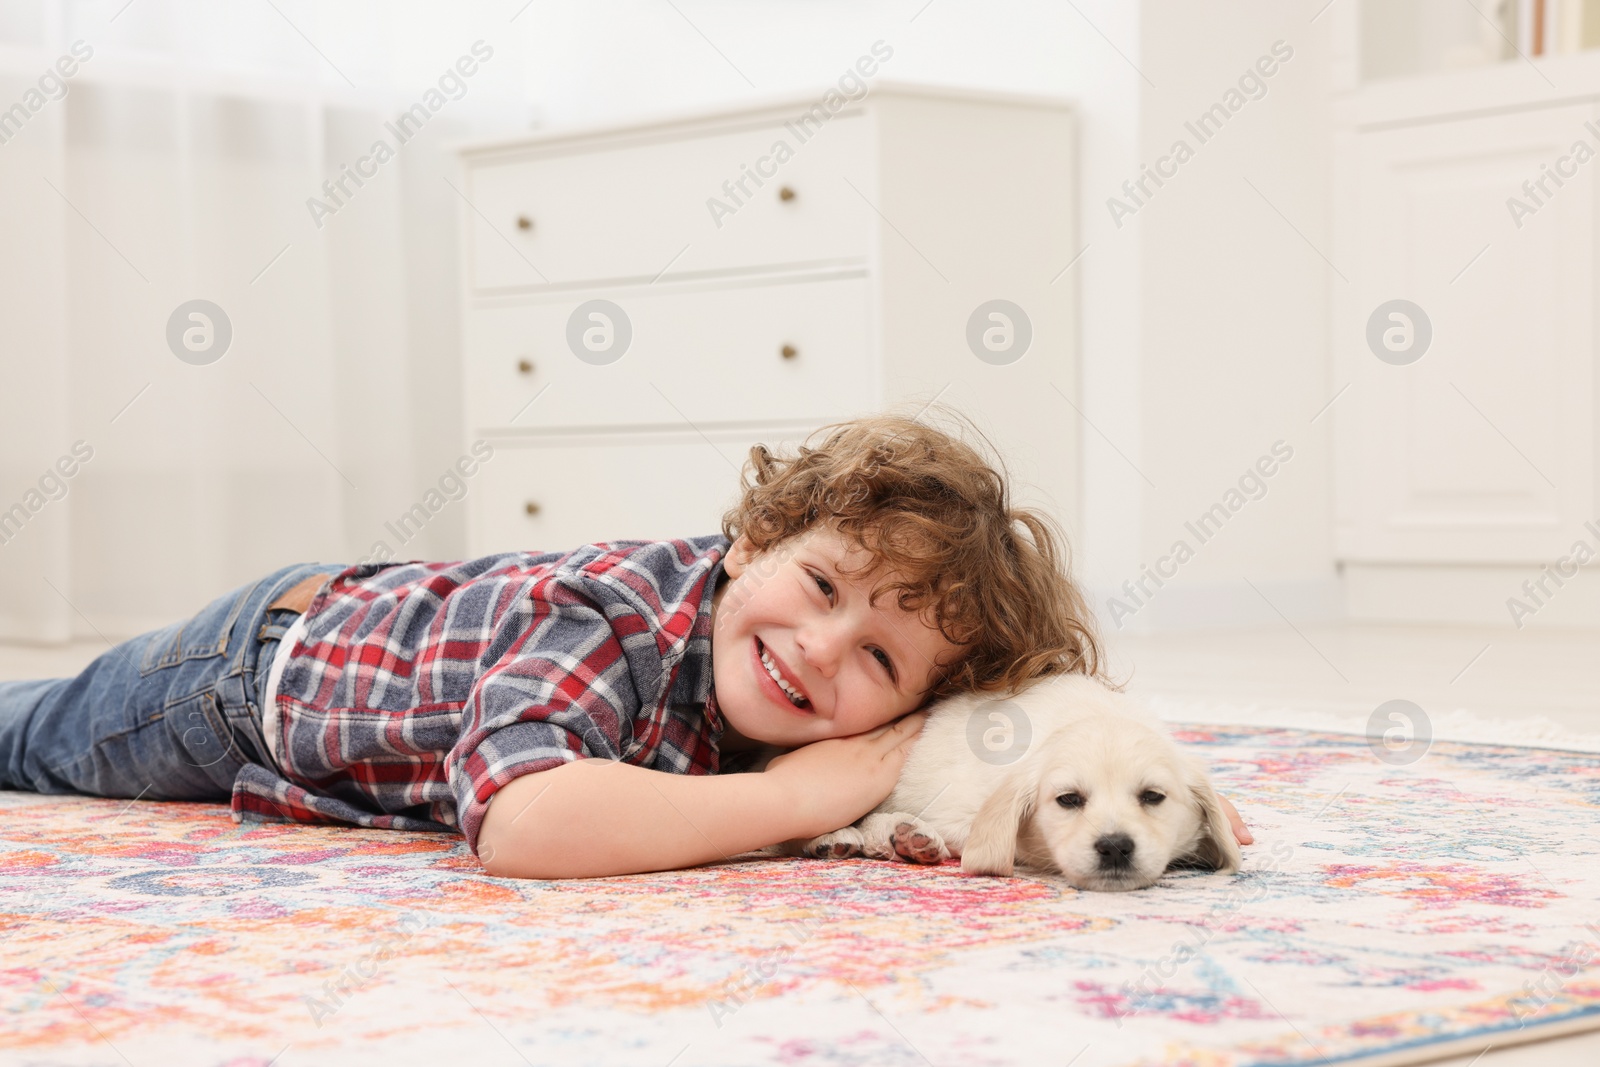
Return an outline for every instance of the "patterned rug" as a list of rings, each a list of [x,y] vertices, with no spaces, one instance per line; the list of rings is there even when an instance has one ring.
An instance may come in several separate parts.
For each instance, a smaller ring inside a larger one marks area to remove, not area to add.
[[[1183,728],[1257,833],[1240,876],[1180,873],[1129,895],[1080,893],[1054,880],[966,878],[958,868],[747,858],[685,873],[564,883],[488,879],[455,836],[232,823],[226,807],[0,794],[0,1061],[37,1064],[340,1065],[458,1062],[607,1065],[1069,1065],[1397,1064],[1600,1025],[1600,758],[1574,752],[1442,742],[1407,767],[1382,763],[1359,737],[1252,726]]]

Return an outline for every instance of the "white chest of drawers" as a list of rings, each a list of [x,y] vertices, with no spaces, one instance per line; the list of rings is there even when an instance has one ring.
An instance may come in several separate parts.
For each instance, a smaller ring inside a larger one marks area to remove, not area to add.
[[[854,101],[824,93],[634,124],[547,132],[461,148],[463,350],[467,438],[495,446],[469,491],[468,552],[567,548],[593,540],[687,536],[713,532],[738,493],[740,468],[752,444],[791,444],[819,425],[896,405],[914,412],[934,398],[971,416],[1007,458],[1022,500],[1043,505],[1073,530],[1079,478],[1075,284],[1073,113],[1062,101],[884,84]],[[992,319],[980,304],[1009,301]]]

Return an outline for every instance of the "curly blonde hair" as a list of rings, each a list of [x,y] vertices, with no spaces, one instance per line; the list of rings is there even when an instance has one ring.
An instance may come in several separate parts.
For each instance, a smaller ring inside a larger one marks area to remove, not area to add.
[[[723,516],[722,533],[732,541],[743,535],[759,554],[824,523],[876,558],[872,569],[895,579],[872,593],[896,592],[900,609],[919,615],[930,609],[939,631],[962,652],[937,674],[929,699],[964,691],[1009,692],[1047,673],[1079,672],[1105,680],[1102,652],[1088,605],[1067,571],[1066,542],[1054,520],[1037,511],[1012,506],[1003,464],[990,462],[965,440],[913,418],[891,413],[841,422],[818,430],[792,455],[778,456],[763,445],[753,446],[743,472],[741,501]],[[941,409],[940,416],[960,422],[993,453],[993,447],[966,418]]]

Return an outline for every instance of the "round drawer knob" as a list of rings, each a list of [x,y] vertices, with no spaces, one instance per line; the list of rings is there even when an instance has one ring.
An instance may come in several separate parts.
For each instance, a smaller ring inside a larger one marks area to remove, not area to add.
[[[796,358],[798,354],[797,348],[791,344],[784,344],[780,350],[780,354],[784,359],[789,360]]]
[[[790,187],[784,186],[779,189],[778,195],[781,201],[787,202],[795,199],[798,194]]]
[[[517,369],[520,373],[525,375],[532,374],[535,368],[533,362],[527,359],[520,359],[517,365]]]
[[[532,229],[534,224],[532,219],[525,215],[519,215],[516,220],[516,225],[519,230],[527,231]]]
[[[531,501],[527,501],[524,506],[525,514],[531,517],[536,516],[540,513],[541,509],[540,505],[536,502]]]

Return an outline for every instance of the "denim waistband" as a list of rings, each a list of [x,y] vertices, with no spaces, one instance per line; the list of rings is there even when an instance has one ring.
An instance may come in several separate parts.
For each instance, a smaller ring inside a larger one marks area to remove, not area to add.
[[[281,637],[298,613],[284,609],[268,610],[268,606],[289,589],[312,574],[334,575],[346,568],[342,564],[295,564],[271,573],[246,590],[236,604],[228,639],[229,665],[223,677],[217,682],[217,696],[228,730],[247,761],[274,768],[263,733],[261,691]]]

